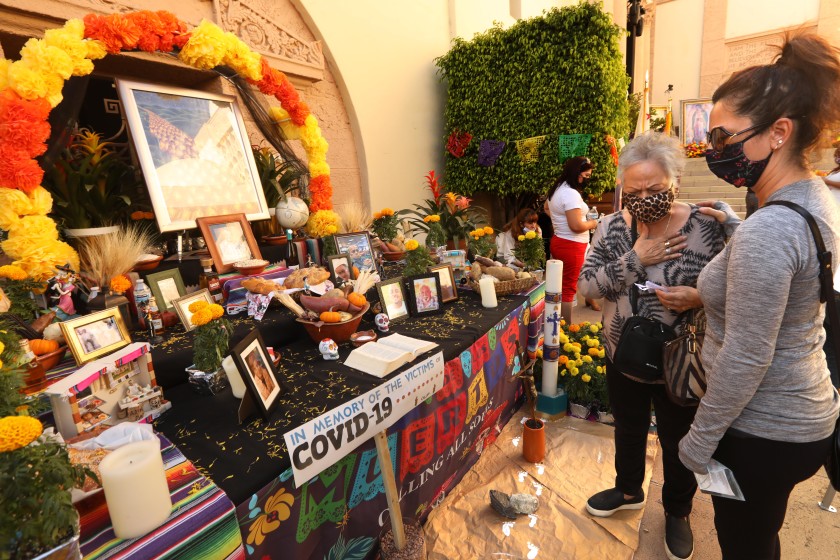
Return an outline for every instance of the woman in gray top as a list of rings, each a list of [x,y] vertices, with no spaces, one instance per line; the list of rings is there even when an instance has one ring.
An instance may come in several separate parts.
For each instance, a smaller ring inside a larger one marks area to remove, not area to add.
[[[639,371],[618,371],[612,361],[617,343],[625,323],[633,314],[630,299],[631,289],[638,295],[638,314],[673,326],[683,311],[702,306],[694,284],[703,267],[724,248],[726,230],[717,220],[730,219],[734,226],[740,220],[733,214],[674,201],[675,186],[684,166],[683,152],[677,140],[658,133],[649,133],[637,137],[623,149],[619,158],[618,175],[623,186],[622,199],[624,209],[603,219],[597,229],[579,279],[579,289],[587,298],[603,298],[605,348],[607,353],[606,372],[610,404],[615,421],[616,477],[615,487],[597,493],[587,501],[587,510],[594,516],[608,516],[622,509],[638,509],[644,506],[643,482],[651,406],[656,410],[658,436],[662,449],[665,482],[661,499],[666,513],[666,552],[671,559],[689,559],[693,552],[693,537],[688,519],[697,485],[693,473],[682,465],[678,456],[678,442],[689,430],[696,408],[679,406],[669,401],[663,381],[652,382],[641,379]],[[647,280],[664,288],[639,292],[635,284],[644,284]],[[635,220],[639,238],[631,242],[631,228]]]
[[[695,473],[705,473],[712,458],[732,470],[746,501],[714,497],[715,523],[723,559],[776,559],[782,557],[778,534],[783,523],[789,495],[796,484],[814,475],[825,461],[840,407],[840,396],[831,384],[824,354],[824,307],[819,300],[818,262],[815,244],[804,218],[782,205],[761,208],[741,225],[725,249],[702,272],[697,282],[708,320],[702,356],[709,384],[688,435],[679,443],[681,461]],[[787,39],[775,64],[748,68],[731,76],[713,95],[707,163],[714,174],[735,186],[752,187],[762,207],[771,201],[786,200],[800,204],[813,215],[837,267],[840,218],[826,186],[809,170],[806,154],[816,145],[823,130],[835,130],[840,120],[840,60],[837,50],[815,35],[806,34]]]

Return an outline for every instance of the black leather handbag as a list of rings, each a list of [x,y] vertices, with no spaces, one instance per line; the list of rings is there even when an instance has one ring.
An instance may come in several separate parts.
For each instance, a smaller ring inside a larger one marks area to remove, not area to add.
[[[773,201],[765,204],[765,207],[769,205],[779,205],[787,207],[799,213],[806,221],[810,229],[816,245],[820,269],[819,274],[821,287],[820,294],[820,301],[825,303],[831,326],[836,357],[838,365],[838,371],[840,371],[840,320],[835,303],[833,284],[832,253],[827,251],[817,224],[812,215],[798,204],[788,201]],[[832,438],[832,443],[829,454],[824,464],[831,484],[835,490],[840,491],[840,419],[839,417]]]

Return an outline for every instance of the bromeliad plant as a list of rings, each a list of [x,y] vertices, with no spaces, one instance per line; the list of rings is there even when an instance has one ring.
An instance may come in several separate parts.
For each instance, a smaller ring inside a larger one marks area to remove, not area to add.
[[[232,325],[224,316],[224,308],[217,304],[210,304],[202,300],[191,303],[188,309],[192,314],[190,322],[196,326],[194,344],[194,361],[197,369],[204,372],[214,372],[220,368],[221,364],[229,349],[229,341],[232,330]]]
[[[564,379],[564,385],[569,401],[589,407],[596,406],[598,410],[609,410],[609,402],[606,383],[605,352],[603,345],[602,323],[583,322],[579,324],[566,325],[561,319],[559,332],[560,354],[558,368],[559,375]]]
[[[273,208],[281,201],[286,199],[286,195],[298,189],[298,182],[304,171],[294,162],[284,161],[268,147],[252,146],[255,162],[268,207]]]
[[[524,234],[520,234],[517,239],[517,243],[513,250],[514,256],[525,265],[525,270],[535,270],[544,268],[546,259],[545,246],[542,238],[534,231],[530,231]]]
[[[426,200],[421,204],[415,204],[413,210],[407,210],[406,214],[413,217],[409,220],[410,224],[428,235],[432,229],[432,224],[438,224],[445,237],[445,242],[450,241],[457,243],[459,239],[466,239],[469,232],[476,228],[476,223],[487,223],[487,213],[483,208],[471,205],[471,199],[453,192],[444,192],[433,169],[426,176],[427,185],[432,194],[432,198]],[[431,216],[438,216],[436,220],[425,220]]]

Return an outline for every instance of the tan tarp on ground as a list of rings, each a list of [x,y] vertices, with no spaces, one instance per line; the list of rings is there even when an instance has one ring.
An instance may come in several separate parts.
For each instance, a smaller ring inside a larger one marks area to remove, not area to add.
[[[631,559],[639,541],[639,531],[643,510],[619,512],[611,518],[594,518],[585,512],[585,502],[592,493],[614,486],[614,447],[612,427],[569,417],[546,423],[547,454],[543,464],[535,465],[524,461],[521,453],[522,413],[514,416],[493,445],[486,449],[473,469],[430,515],[425,527],[429,560],[450,559],[554,559],[596,560]],[[526,493],[538,496],[540,503],[537,513],[514,520],[502,517],[490,507],[489,492],[492,488],[507,493]],[[656,450],[655,438],[651,436],[648,441],[644,490],[648,491]]]

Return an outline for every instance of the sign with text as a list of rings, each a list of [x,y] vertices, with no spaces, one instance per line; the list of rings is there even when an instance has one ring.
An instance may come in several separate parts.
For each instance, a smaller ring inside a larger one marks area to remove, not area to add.
[[[368,392],[284,434],[284,439],[291,459],[296,488],[300,486],[343,458],[377,433],[387,429],[419,404],[436,393],[444,384],[444,360],[442,351],[416,364]]]

